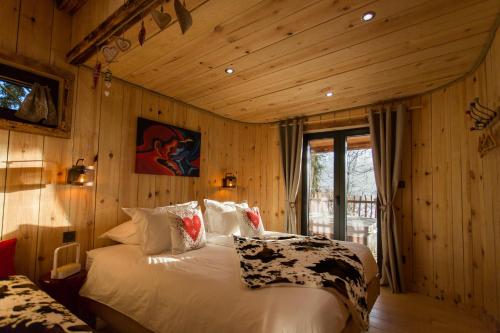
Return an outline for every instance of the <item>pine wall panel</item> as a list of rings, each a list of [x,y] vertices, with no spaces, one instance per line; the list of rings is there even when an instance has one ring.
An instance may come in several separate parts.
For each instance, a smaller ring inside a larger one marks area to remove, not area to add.
[[[412,215],[412,229],[407,228],[407,220],[401,219],[404,231],[405,277],[410,288],[438,299],[451,302],[474,309],[490,318],[500,319],[500,280],[498,272],[500,259],[500,202],[497,190],[500,186],[500,148],[490,150],[482,158],[478,152],[478,142],[481,131],[469,131],[473,121],[464,113],[473,99],[478,97],[483,104],[493,108],[500,108],[500,37],[498,33],[484,61],[472,74],[450,85],[419,97],[422,108],[411,112],[412,130],[412,150],[405,150],[405,158],[403,162],[403,176],[409,172],[411,187],[406,186],[401,192],[402,197],[412,196],[411,205],[405,204],[399,207],[405,216]],[[492,135],[500,142],[500,125],[492,127]]]

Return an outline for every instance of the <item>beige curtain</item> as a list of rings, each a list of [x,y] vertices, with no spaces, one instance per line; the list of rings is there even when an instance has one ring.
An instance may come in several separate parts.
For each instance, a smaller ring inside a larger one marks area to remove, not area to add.
[[[371,110],[369,114],[369,119],[375,175],[381,212],[380,220],[381,222],[382,258],[382,275],[381,282],[384,286],[388,284],[395,293],[404,291],[404,285],[402,273],[402,264],[398,229],[399,227],[393,204],[398,188],[400,173],[403,135],[405,122],[406,110],[405,106],[399,105],[394,113],[389,109]]]
[[[303,138],[303,119],[298,120],[296,119],[287,121],[281,122],[279,127],[280,135],[280,147],[283,170],[284,174],[285,192],[286,197],[285,208],[285,230],[289,233],[296,234],[297,232],[296,200],[300,182]]]
[[[19,110],[15,114],[15,116],[21,119],[35,123],[41,123],[52,126],[57,126],[57,112],[50,93],[50,89],[46,86],[42,86],[35,82],[30,92],[24,100]]]

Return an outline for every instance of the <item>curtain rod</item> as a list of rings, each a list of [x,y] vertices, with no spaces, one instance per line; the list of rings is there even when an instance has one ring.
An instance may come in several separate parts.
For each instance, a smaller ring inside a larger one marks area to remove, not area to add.
[[[313,124],[324,122],[333,122],[337,120],[333,119],[318,119],[316,120],[308,120],[304,121],[304,125]],[[422,105],[418,105],[416,106],[412,106],[407,108],[407,110],[411,111],[421,109],[424,107]],[[294,124],[292,123],[290,124],[280,124],[280,126],[291,126]],[[398,111],[395,109],[391,109],[391,111]],[[347,120],[350,118],[344,118],[346,119],[341,119],[343,120]],[[361,118],[357,118],[357,119],[361,119],[364,117],[359,117]],[[367,115],[363,116],[366,117],[367,117]],[[293,120],[295,119],[291,119],[289,120]]]
[[[335,127],[325,127],[318,129],[313,129],[309,130],[305,129],[304,132],[305,133],[318,133],[332,131],[345,130],[363,128],[367,128],[369,124],[367,122],[364,124],[350,125]]]
[[[422,109],[423,107],[423,105],[419,105],[415,106],[407,107],[407,110],[411,111],[414,110]],[[397,111],[397,109],[393,108],[391,108],[391,111]],[[379,106],[377,106],[377,108],[382,107],[383,109],[383,105]]]

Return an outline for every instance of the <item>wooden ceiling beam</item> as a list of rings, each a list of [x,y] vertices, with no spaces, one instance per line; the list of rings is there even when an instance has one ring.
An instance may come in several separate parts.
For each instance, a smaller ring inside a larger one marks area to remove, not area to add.
[[[94,54],[99,47],[108,41],[111,37],[121,34],[139,21],[154,8],[158,6],[163,0],[130,0],[127,1],[90,33],[72,49],[66,55],[68,62],[74,65],[78,65],[82,64]]]
[[[73,15],[88,1],[86,0],[55,0],[56,6],[57,9],[66,13],[72,16]]]

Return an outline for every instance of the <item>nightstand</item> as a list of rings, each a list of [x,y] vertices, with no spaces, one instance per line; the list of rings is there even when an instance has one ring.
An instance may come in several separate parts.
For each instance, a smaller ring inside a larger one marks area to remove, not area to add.
[[[79,302],[79,291],[86,279],[87,273],[85,270],[81,270],[81,271],[63,279],[51,279],[50,273],[44,275],[40,278],[39,283],[40,288],[72,312],[78,316],[80,311]]]

